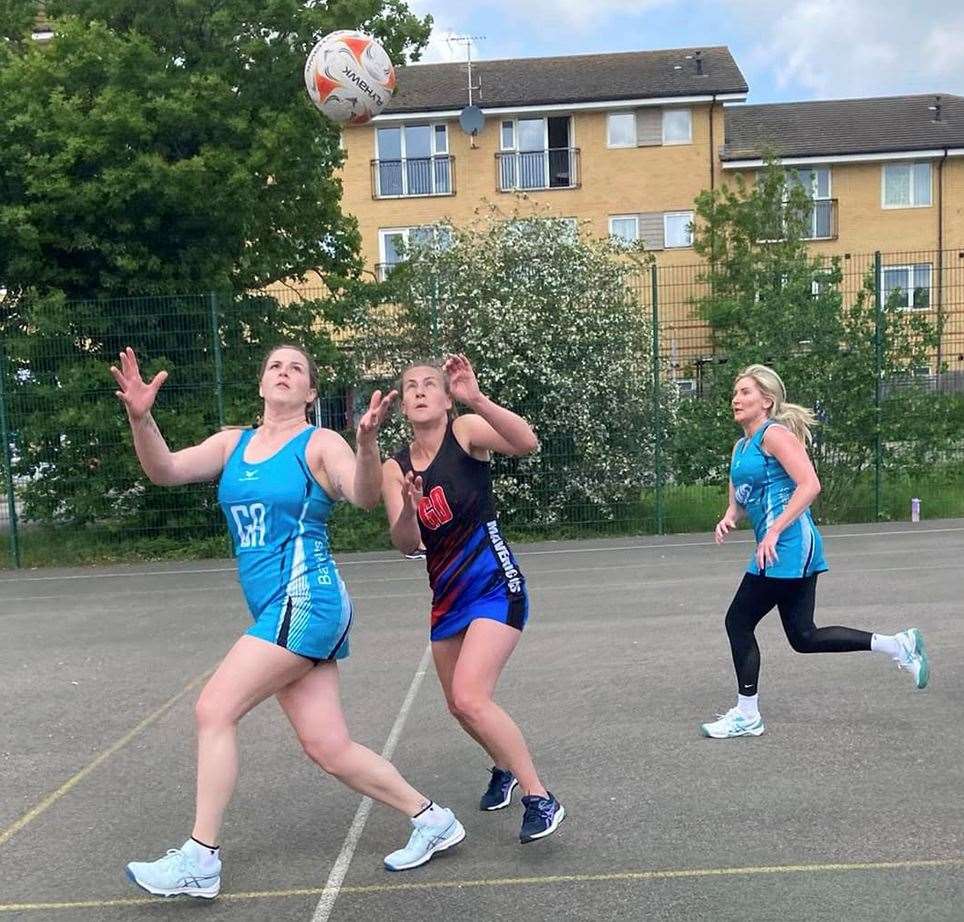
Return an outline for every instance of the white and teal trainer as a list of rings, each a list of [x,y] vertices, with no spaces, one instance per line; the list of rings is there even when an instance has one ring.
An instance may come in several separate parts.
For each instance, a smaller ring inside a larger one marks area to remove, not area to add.
[[[702,724],[700,730],[703,736],[716,739],[730,738],[744,736],[759,736],[763,733],[765,728],[761,717],[749,718],[742,714],[738,708],[734,707],[722,715],[718,715],[718,719],[713,722]]]
[[[895,635],[901,650],[894,659],[899,668],[910,672],[918,689],[923,689],[928,685],[930,672],[928,656],[926,652],[923,635],[918,628],[910,628]]]
[[[143,889],[152,894],[165,897],[183,895],[207,899],[212,899],[217,896],[220,890],[220,879],[221,863],[219,859],[210,870],[203,871],[196,861],[182,848],[169,850],[165,856],[153,862],[132,862],[127,865],[126,872],[128,878]]]
[[[445,807],[443,822],[436,824],[428,824],[412,821],[413,829],[411,836],[406,846],[390,854],[383,859],[387,870],[400,871],[417,867],[427,862],[438,852],[443,851],[461,842],[465,836],[465,830],[452,811]]]

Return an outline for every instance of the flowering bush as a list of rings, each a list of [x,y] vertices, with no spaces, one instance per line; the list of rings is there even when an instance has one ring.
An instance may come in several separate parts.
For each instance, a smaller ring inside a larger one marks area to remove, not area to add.
[[[640,271],[650,260],[640,249],[627,250],[613,240],[596,238],[573,222],[540,215],[506,215],[491,207],[468,226],[439,228],[411,247],[385,284],[391,306],[365,310],[356,320],[356,356],[370,377],[396,376],[408,363],[463,351],[474,364],[482,389],[494,400],[526,416],[542,442],[538,453],[522,459],[499,459],[493,471],[501,514],[516,526],[539,527],[615,519],[621,502],[639,500],[640,489],[651,482],[655,430],[651,382],[651,329],[639,299]],[[410,436],[399,418],[385,430],[385,449],[394,450]]]

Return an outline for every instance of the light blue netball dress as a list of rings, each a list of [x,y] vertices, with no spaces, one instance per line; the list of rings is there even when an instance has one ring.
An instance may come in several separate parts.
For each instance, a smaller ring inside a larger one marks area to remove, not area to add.
[[[751,438],[741,438],[735,446],[731,462],[730,477],[737,503],[743,508],[754,530],[757,542],[761,541],[774,521],[782,514],[796,488],[796,484],[776,458],[763,452],[763,441],[765,430],[774,423],[766,421]],[[828,569],[823,553],[823,543],[808,507],[794,522],[781,533],[776,548],[778,560],[763,570],[758,567],[753,553],[747,571],[751,574],[777,578],[804,578]]]
[[[266,460],[250,463],[243,456],[255,430],[243,432],[223,471],[217,495],[228,524],[238,562],[238,577],[255,623],[245,632],[316,661],[345,658],[349,653],[348,636],[352,618],[351,601],[330,552],[327,521],[335,503],[311,473],[306,458],[306,447],[316,428],[310,425]]]

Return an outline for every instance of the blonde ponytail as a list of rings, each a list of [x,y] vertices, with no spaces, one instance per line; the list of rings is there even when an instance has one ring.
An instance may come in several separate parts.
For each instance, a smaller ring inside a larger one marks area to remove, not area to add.
[[[800,405],[787,402],[785,385],[775,370],[762,364],[753,364],[744,369],[736,378],[749,377],[753,379],[763,394],[773,402],[768,412],[769,419],[787,427],[804,445],[809,444],[812,440],[811,428],[818,422],[815,415],[810,409]]]

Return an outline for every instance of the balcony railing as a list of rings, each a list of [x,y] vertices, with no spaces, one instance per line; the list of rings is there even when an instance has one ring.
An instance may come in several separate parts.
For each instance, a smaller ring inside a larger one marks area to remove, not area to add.
[[[574,188],[580,186],[580,151],[576,148],[555,148],[535,151],[503,151],[496,154],[498,190],[505,192],[520,190],[540,190]]]
[[[838,235],[837,217],[838,211],[836,199],[812,199],[800,216],[803,226],[800,239],[817,241],[837,239]],[[757,242],[778,242],[786,239],[786,225],[789,208],[785,204],[771,215],[766,223],[767,228],[760,236]]]
[[[814,199],[811,203],[812,207],[809,216],[805,216],[805,222],[810,226],[804,230],[803,239],[814,240],[829,240],[838,238],[837,215],[837,199]]]
[[[372,195],[374,199],[401,197],[437,196],[455,195],[455,164],[453,155],[436,155],[431,157],[398,159],[394,160],[378,159],[371,161]]]

